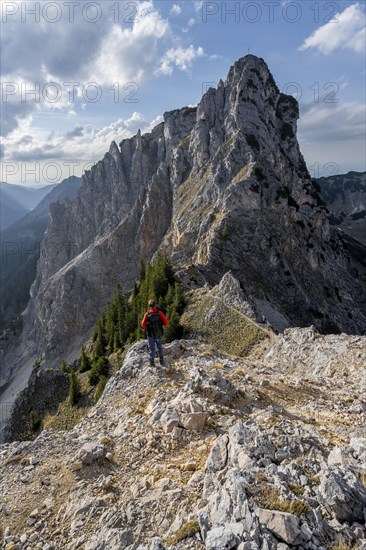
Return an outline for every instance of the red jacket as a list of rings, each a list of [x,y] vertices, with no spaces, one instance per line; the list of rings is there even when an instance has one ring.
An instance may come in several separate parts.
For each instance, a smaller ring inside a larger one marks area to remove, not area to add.
[[[158,312],[161,319],[163,325],[166,326],[167,326],[169,322],[165,315],[164,315],[162,311],[158,310],[156,309],[158,308],[150,308],[149,311],[150,313],[154,313]],[[146,329],[147,323],[148,313],[145,313],[144,317],[141,323],[141,327],[144,329]]]

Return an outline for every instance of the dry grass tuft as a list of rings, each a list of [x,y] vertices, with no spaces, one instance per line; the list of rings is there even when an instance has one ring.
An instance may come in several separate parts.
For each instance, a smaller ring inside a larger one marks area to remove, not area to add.
[[[305,490],[304,488],[294,483],[288,483],[288,486],[292,492],[298,496],[302,496],[304,494]]]
[[[276,510],[293,514],[299,517],[303,515],[308,511],[309,507],[307,503],[301,500],[297,499],[291,500],[287,500],[282,498],[278,489],[271,487],[263,488],[263,484],[255,499],[259,502],[261,507],[271,510]]]
[[[4,462],[0,465],[3,467],[4,467],[9,464],[13,463],[22,459],[22,455],[18,454],[11,456],[4,460]]]
[[[200,531],[199,524],[197,520],[192,520],[184,525],[179,529],[176,532],[173,536],[168,538],[163,541],[167,546],[172,546],[177,544],[181,541],[187,538],[193,537],[196,533]]]
[[[358,546],[345,540],[341,537],[335,544],[327,547],[327,550],[357,550]]]

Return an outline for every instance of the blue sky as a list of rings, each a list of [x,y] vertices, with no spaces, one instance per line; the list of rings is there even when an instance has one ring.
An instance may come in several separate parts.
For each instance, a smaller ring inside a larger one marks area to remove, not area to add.
[[[255,0],[249,1],[151,0],[47,1],[5,1],[1,4],[2,64],[1,133],[2,181],[34,185],[57,182],[71,174],[81,175],[84,168],[102,158],[113,139],[118,142],[140,130],[147,132],[161,120],[164,111],[198,103],[206,87],[226,78],[230,65],[249,52],[265,59],[281,91],[294,95],[300,101],[299,142],[312,176],[366,169],[365,150],[365,4],[349,0],[335,2],[306,0]]]

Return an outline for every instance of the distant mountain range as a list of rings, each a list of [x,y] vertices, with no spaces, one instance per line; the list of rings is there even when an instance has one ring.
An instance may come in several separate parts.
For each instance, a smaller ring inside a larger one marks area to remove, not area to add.
[[[33,188],[20,185],[16,185],[0,182],[0,230],[2,231],[20,219],[37,206],[41,200],[58,185],[50,185],[40,188]]]
[[[366,287],[366,172],[359,172],[351,171],[346,174],[319,178],[317,181],[320,186],[322,199],[330,212],[330,222],[332,226],[338,229],[351,258],[351,262],[353,266],[357,271],[358,277]]]
[[[2,265],[0,277],[1,306],[0,311],[0,324],[1,328],[20,314],[25,307],[29,299],[29,291],[36,275],[36,266],[40,251],[40,245],[47,227],[50,211],[50,203],[74,198],[81,184],[81,178],[73,176],[66,179],[58,185],[48,187],[48,192],[34,209],[0,233],[0,239],[2,254]],[[30,197],[25,193],[22,198]],[[29,199],[28,206],[33,203]]]
[[[331,214],[330,222],[366,246],[366,172],[356,172],[352,171],[344,174],[328,177],[322,177],[317,180],[321,188],[321,195]]]

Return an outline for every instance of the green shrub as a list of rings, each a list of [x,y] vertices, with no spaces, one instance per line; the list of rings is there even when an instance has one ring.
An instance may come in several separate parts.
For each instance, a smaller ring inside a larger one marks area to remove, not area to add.
[[[229,234],[229,230],[228,225],[226,220],[225,220],[223,228],[221,234],[224,239],[228,238]]]
[[[65,360],[62,360],[60,367],[60,370],[65,374],[69,374],[71,370],[70,367]]]
[[[36,359],[36,360],[33,365],[33,369],[35,369],[35,370],[39,368],[41,366],[42,362],[41,358],[40,358]]]

